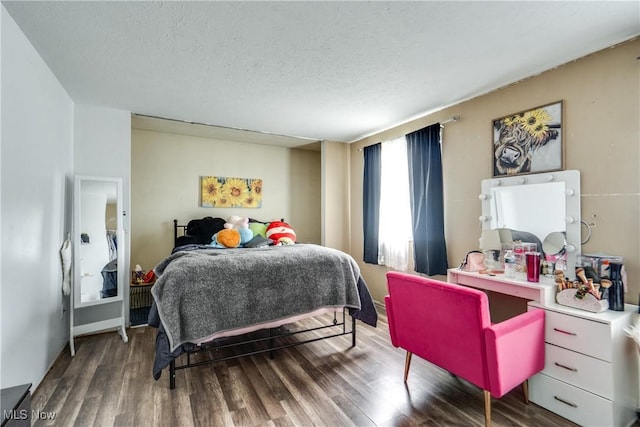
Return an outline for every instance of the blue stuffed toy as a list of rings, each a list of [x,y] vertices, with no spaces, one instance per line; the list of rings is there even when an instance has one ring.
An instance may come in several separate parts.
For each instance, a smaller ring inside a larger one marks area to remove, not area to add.
[[[253,239],[254,235],[253,236],[253,231],[249,228],[238,228],[237,230],[240,234],[240,247],[244,247],[244,245]]]

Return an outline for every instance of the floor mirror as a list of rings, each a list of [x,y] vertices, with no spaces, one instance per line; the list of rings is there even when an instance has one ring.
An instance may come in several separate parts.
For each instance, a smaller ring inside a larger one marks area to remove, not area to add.
[[[125,328],[125,317],[124,296],[126,275],[124,269],[125,264],[122,198],[122,182],[121,178],[104,177],[76,176],[74,180],[73,234],[73,273],[71,299],[72,305],[70,320],[70,342],[71,356],[75,354],[74,337],[81,335],[113,329],[118,330],[124,342],[128,341]]]

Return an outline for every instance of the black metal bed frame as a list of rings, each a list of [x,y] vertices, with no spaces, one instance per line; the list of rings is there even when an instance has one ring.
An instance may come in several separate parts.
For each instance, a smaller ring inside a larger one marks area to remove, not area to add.
[[[176,363],[177,358],[171,361],[169,367],[169,375],[170,389],[175,389],[176,371],[190,368],[269,352],[270,358],[274,358],[274,351],[341,336],[351,335],[351,347],[356,347],[356,319],[351,316],[351,328],[347,330],[347,310],[343,307],[341,319],[334,311],[332,324],[325,324],[320,326],[290,331],[282,331],[282,327],[267,329],[268,336],[252,338],[250,334],[245,334],[247,338],[240,341],[224,344],[224,338],[200,345],[197,349],[186,352],[186,363],[180,365]],[[250,344],[254,344],[268,342],[268,347],[259,349],[253,349],[225,356],[214,357],[204,360],[195,362],[191,360],[193,355],[207,351],[219,352],[225,349],[236,348]],[[336,331],[330,335],[310,337],[303,340],[291,342],[285,342],[275,345],[274,341],[289,337],[326,329]],[[179,227],[185,235],[187,225],[179,225],[178,221],[174,219],[174,246],[177,241]]]
[[[269,335],[264,337],[250,338],[251,334],[247,334],[247,339],[226,344],[216,344],[216,340],[202,345],[197,349],[192,351],[186,352],[186,363],[179,365],[176,364],[176,359],[172,360],[169,367],[169,375],[170,389],[175,389],[176,371],[189,368],[235,359],[242,357],[251,356],[269,352],[271,360],[274,358],[274,351],[297,346],[309,343],[346,335],[351,335],[351,347],[356,347],[356,319],[352,317],[350,331],[346,326],[346,309],[342,309],[341,321],[334,312],[333,323],[310,328],[291,331],[277,332],[280,328],[274,328],[268,329]],[[213,357],[205,360],[195,362],[191,360],[192,355],[203,352],[213,350],[216,352],[233,347],[238,348],[244,345],[266,342],[267,341],[269,345],[265,348],[245,351],[226,356]],[[274,340],[311,332],[330,328],[336,329],[339,331],[330,335],[321,336],[305,339],[300,341],[290,342],[274,345]]]

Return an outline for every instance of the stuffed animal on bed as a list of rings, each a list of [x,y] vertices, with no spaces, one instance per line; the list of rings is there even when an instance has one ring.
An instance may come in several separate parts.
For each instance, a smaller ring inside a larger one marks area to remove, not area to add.
[[[220,231],[214,235],[210,245],[216,248],[231,248],[242,247],[253,239],[253,232],[248,228],[240,228],[238,229],[225,229]]]
[[[266,237],[271,239],[274,245],[288,245],[296,243],[296,236],[295,232],[288,223],[280,221],[273,221],[268,225],[266,233]]]
[[[189,222],[186,228],[184,236],[179,236],[176,240],[176,247],[179,246],[191,244],[209,244],[211,241],[214,234],[223,229],[226,221],[222,218],[205,217],[201,219],[194,219]]]
[[[248,228],[240,228],[236,230],[240,233],[240,246],[244,248],[245,244],[252,240],[254,236],[253,232],[250,228],[246,227]]]
[[[231,216],[228,220],[224,225],[224,228],[229,229],[235,229],[248,228],[249,226],[249,217]]]
[[[212,242],[209,244],[215,248],[235,248],[240,246],[241,242],[241,235],[238,229],[224,229],[213,235]]]

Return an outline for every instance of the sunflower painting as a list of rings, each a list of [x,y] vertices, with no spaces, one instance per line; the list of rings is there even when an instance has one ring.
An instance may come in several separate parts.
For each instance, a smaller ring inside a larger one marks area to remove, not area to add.
[[[262,179],[217,177],[211,176],[202,176],[200,180],[201,194],[201,207],[214,207],[218,208],[227,207],[234,207],[257,208],[261,207],[262,195]]]
[[[563,158],[562,119],[563,101],[538,107],[533,109],[510,115],[493,121],[493,176],[504,176],[558,170],[563,169]]]

